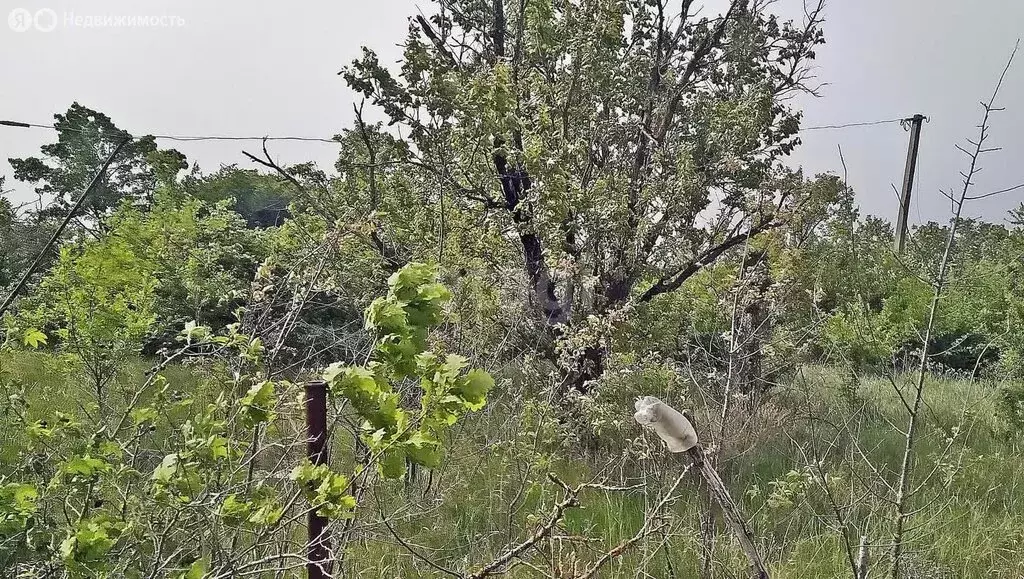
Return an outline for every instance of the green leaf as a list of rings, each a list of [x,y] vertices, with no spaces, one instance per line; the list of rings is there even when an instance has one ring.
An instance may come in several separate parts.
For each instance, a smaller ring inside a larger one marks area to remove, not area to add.
[[[437,266],[414,262],[406,265],[388,279],[390,293],[402,300],[409,301],[418,293],[419,287],[434,281],[437,275]]]
[[[210,457],[214,460],[229,459],[231,452],[231,448],[228,439],[220,435],[212,435],[207,441],[206,445],[210,453]]]
[[[318,467],[307,460],[307,461],[293,468],[290,474],[290,479],[298,483],[309,483],[316,479]]]
[[[212,332],[209,327],[198,325],[196,321],[193,320],[186,323],[180,335],[179,340],[191,344],[196,342],[200,342],[208,338]]]
[[[26,428],[26,432],[31,438],[38,439],[42,439],[49,438],[53,435],[54,429],[48,426],[48,423],[41,420],[30,423]]]
[[[404,444],[405,451],[409,459],[416,463],[429,468],[434,468],[438,466],[442,455],[440,451],[441,445],[439,441],[423,432],[417,432],[412,434]]]
[[[380,473],[384,478],[393,479],[391,480],[403,478],[406,470],[406,457],[405,453],[402,449],[394,448],[387,451],[384,455],[379,464]]]
[[[424,285],[419,288],[417,298],[422,301],[431,302],[440,302],[438,305],[451,299],[451,291],[441,283],[430,283]]]
[[[99,564],[106,562],[106,555],[114,545],[124,528],[122,524],[101,517],[90,519],[85,519],[78,524],[73,532],[61,543],[60,550],[62,558],[71,565],[82,565],[88,568],[95,568]]]
[[[0,537],[9,537],[25,530],[36,512],[39,493],[37,489],[32,485],[20,483],[11,483],[0,487]]]
[[[377,406],[378,398],[382,392],[382,388],[373,372],[363,367],[346,366],[338,368],[329,368],[324,377],[328,380],[329,386],[332,393],[347,398],[359,412],[364,414],[372,412]]]
[[[79,476],[88,479],[108,469],[109,465],[104,460],[86,455],[84,456],[72,458],[63,465],[62,470],[66,475]]]
[[[254,508],[248,519],[251,524],[262,526],[269,526],[275,524],[282,517],[284,510],[272,497],[266,497],[255,503]]]
[[[340,362],[336,362],[331,364],[330,364],[324,372],[322,376],[325,382],[331,384],[346,371],[347,365]]]
[[[178,454],[169,454],[164,457],[161,463],[154,471],[151,476],[151,479],[159,483],[169,483],[176,473],[178,468],[179,458]]]
[[[237,495],[231,493],[223,502],[219,510],[219,514],[223,519],[230,524],[237,524],[250,516],[252,509],[251,504],[247,502],[238,500]]]
[[[372,302],[367,311],[366,324],[367,329],[378,331],[385,334],[401,334],[405,332],[407,327],[407,315],[402,303],[397,301],[393,298],[378,298]]]
[[[98,449],[99,453],[106,457],[117,460],[121,458],[123,450],[119,443],[112,441],[104,441],[98,445]]]
[[[28,328],[23,334],[22,340],[24,345],[33,349],[37,349],[41,346],[47,345],[47,335],[35,328]]]
[[[187,572],[184,574],[182,579],[203,579],[209,570],[209,559],[205,557],[192,563]]]
[[[273,411],[276,404],[274,396],[274,384],[270,381],[264,381],[252,386],[248,391],[247,395],[240,400],[242,411],[242,423],[247,427],[252,427],[257,424],[274,421],[275,415]]]
[[[156,409],[152,407],[141,407],[131,411],[131,417],[135,425],[140,425],[146,423],[153,423],[158,419],[159,415]]]
[[[348,493],[349,479],[343,475],[332,472],[327,465],[314,465],[307,461],[293,469],[290,478],[303,486],[306,496],[321,515],[330,518],[347,518],[356,505],[355,499]],[[260,513],[260,517],[279,517],[282,512],[275,502],[267,501],[265,513]]]
[[[38,490],[34,486],[26,484],[20,484],[14,483],[13,485],[13,492],[11,493],[15,506],[22,510],[34,510],[36,502],[39,496]]]
[[[241,355],[250,361],[257,362],[260,360],[265,349],[260,338],[256,337],[247,342],[240,350]]]
[[[466,357],[456,354],[447,355],[443,366],[443,370],[446,375],[453,377],[457,375],[460,371],[468,365],[468,360]]]
[[[4,519],[5,512],[17,513],[20,516],[28,516],[35,512],[37,500],[39,496],[38,490],[32,485],[21,483],[11,483],[0,487],[0,522]]]
[[[486,395],[494,387],[494,380],[486,371],[475,369],[468,372],[459,382],[454,391],[460,395],[465,401],[467,410],[476,411],[482,409],[486,404]]]

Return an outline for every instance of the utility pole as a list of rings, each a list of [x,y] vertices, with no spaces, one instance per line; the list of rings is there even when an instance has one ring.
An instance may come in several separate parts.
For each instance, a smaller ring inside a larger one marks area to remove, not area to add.
[[[908,219],[911,202],[912,190],[917,168],[918,155],[922,125],[926,117],[919,113],[910,118],[902,120],[905,126],[909,123],[911,132],[905,171],[900,198],[900,205],[895,235],[895,245],[894,249],[897,254],[902,254],[904,250],[908,228]]]

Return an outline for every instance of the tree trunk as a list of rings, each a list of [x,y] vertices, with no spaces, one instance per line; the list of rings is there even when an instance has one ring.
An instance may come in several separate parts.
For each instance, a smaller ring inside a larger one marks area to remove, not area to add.
[[[735,357],[736,366],[735,383],[739,390],[746,398],[749,410],[756,408],[759,400],[767,389],[768,382],[764,375],[764,348],[772,333],[771,310],[768,298],[768,291],[771,285],[766,254],[760,250],[749,253],[742,265],[740,282],[736,290],[739,294],[733,327],[737,333],[735,351],[729,354]]]
[[[584,347],[574,358],[571,367],[565,369],[562,389],[563,393],[572,391],[581,394],[587,394],[592,390],[593,384],[596,380],[600,379],[604,371],[606,358],[608,354],[607,348],[599,344],[592,344]]]

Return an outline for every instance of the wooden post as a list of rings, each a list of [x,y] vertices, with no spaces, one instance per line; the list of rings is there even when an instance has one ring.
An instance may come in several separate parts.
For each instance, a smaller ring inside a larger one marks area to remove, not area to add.
[[[322,465],[328,462],[327,431],[327,402],[326,398],[327,384],[322,381],[313,381],[305,384],[305,405],[307,429],[307,458],[315,465]],[[330,537],[327,527],[327,519],[317,513],[315,509],[310,509],[308,516],[308,556],[307,571],[309,579],[329,579],[334,561],[330,551]]]
[[[752,535],[747,525],[745,516],[732,499],[727,487],[711,463],[707,459],[702,447],[698,444],[685,452],[699,474],[706,481],[710,493],[713,498],[721,507],[724,519],[750,562],[753,579],[770,579],[767,567],[758,551]]]
[[[922,123],[926,119],[923,115],[917,114],[903,122],[909,122],[911,133],[900,201],[900,205],[895,234],[895,250],[897,254],[903,254],[908,227],[908,221],[913,185],[916,173]]]
[[[768,570],[756,547],[752,534],[748,529],[745,516],[732,499],[727,487],[705,454],[692,423],[685,411],[681,413],[653,396],[646,396],[636,400],[634,418],[640,424],[655,431],[665,443],[670,453],[685,453],[694,468],[707,484],[711,498],[720,505],[725,520],[750,562],[753,579],[769,579]]]

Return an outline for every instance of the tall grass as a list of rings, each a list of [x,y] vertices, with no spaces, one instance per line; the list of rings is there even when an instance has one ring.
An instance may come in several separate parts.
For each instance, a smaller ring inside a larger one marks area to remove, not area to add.
[[[936,471],[916,498],[908,578],[1024,578],[1024,465],[1018,444],[1005,434],[994,411],[998,388],[994,383],[932,378],[927,386],[927,436],[922,437],[917,482]],[[839,371],[827,367],[810,367],[778,394],[772,404],[788,416],[788,426],[765,433],[753,446],[723,464],[725,479],[748,513],[770,559],[774,578],[851,577],[845,551],[832,519],[812,484],[789,505],[770,507],[764,498],[776,482],[808,465],[799,449],[810,443],[805,409],[808,389],[819,417],[850,418],[857,445],[841,442],[824,467],[851,486],[853,476],[870,476],[863,465],[849,458],[858,446],[891,485],[896,479],[904,439],[892,426],[901,423],[904,409],[892,383],[884,377],[864,378],[851,391]],[[433,495],[434,507],[419,515],[413,506],[400,531],[405,540],[423,547],[425,553],[458,569],[491,560],[508,543],[524,539],[542,523],[562,493],[544,481],[542,469],[531,473],[525,498],[516,506],[511,534],[507,533],[509,504],[522,484],[516,465],[521,448],[494,446],[482,461],[464,460],[462,453],[452,456],[443,475],[452,483]],[[570,512],[552,540],[540,546],[541,555],[511,568],[508,577],[569,576],[638,531],[651,501],[667,485],[679,467],[658,454],[633,464],[633,474],[613,482],[642,485],[646,491],[583,494],[581,507]],[[676,525],[669,536],[655,534],[606,567],[600,577],[698,577],[700,486],[690,482],[670,510]],[[349,570],[363,576],[426,577],[436,575],[386,535],[350,546]],[[890,531],[891,505],[870,497],[848,511],[855,533],[869,536],[879,575]],[[716,543],[716,577],[747,577],[744,560],[723,528]],[[586,480],[603,469],[605,461],[579,456],[571,460],[554,461],[551,468],[568,481]],[[403,492],[386,495],[382,512],[420,502],[422,497]],[[955,426],[961,429],[951,445],[947,440]],[[909,382],[897,379],[896,387],[910,389]],[[759,497],[747,491],[760,488]],[[470,437],[481,433],[471,428]]]
[[[470,569],[492,560],[509,545],[524,540],[546,521],[564,492],[546,478],[550,471],[571,485],[605,475],[609,485],[636,486],[623,491],[586,490],[549,538],[513,565],[506,577],[574,577],[601,555],[637,533],[649,508],[683,468],[657,447],[637,443],[637,438],[653,442],[637,429],[630,432],[631,440],[612,440],[584,452],[561,444],[566,427],[550,417],[525,412],[522,401],[510,401],[466,422],[443,466],[405,485],[375,483],[364,498],[353,526],[355,539],[345,545],[342,566],[348,577],[434,577],[440,573],[422,563],[409,549],[453,569]],[[834,368],[808,367],[776,395],[764,412],[776,412],[775,427],[745,435],[743,446],[729,449],[721,465],[723,477],[748,514],[776,578],[850,577],[850,571],[841,539],[820,493],[812,483],[798,489],[786,500],[776,500],[791,473],[806,473],[808,449],[822,436],[810,421],[845,423],[855,442],[840,438],[825,456],[822,468],[835,476],[837,487],[855,497],[894,479],[902,450],[902,435],[894,429],[905,412],[894,385],[885,378],[864,378],[852,385]],[[1018,438],[1006,433],[995,413],[997,384],[933,378],[926,388],[926,436],[922,437],[916,481],[934,471],[914,503],[908,577],[1018,579],[1024,576],[1024,467]],[[670,509],[666,531],[652,534],[606,566],[600,577],[697,577],[700,565],[699,516],[703,508],[699,483],[688,478]],[[18,352],[0,360],[7,375],[21,384],[39,419],[56,410],[76,415],[89,394],[76,376],[51,354]],[[892,506],[869,494],[848,510],[853,533],[868,535],[879,558],[886,552]],[[744,560],[723,527],[716,538],[716,578],[746,577]],[[135,360],[119,374],[112,391],[127,393],[143,381],[150,362]],[[207,377],[183,366],[167,369],[168,380],[183,391],[201,389]],[[0,460],[17,456],[20,430],[2,416],[0,426]],[[339,430],[335,441],[338,460],[351,460],[350,440]],[[383,515],[407,545],[401,545],[379,521]],[[860,456],[870,458],[872,473]]]

